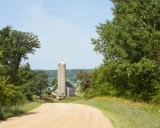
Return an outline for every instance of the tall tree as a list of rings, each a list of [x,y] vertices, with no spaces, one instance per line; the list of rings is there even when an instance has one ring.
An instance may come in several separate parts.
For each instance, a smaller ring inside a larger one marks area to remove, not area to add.
[[[107,21],[103,24],[100,24],[97,28],[97,32],[99,35],[99,39],[92,39],[92,44],[96,46],[94,50],[104,55],[105,60],[113,67],[111,67],[114,77],[114,86],[118,90],[122,90],[118,93],[121,95],[134,96],[137,98],[145,100],[150,100],[157,92],[159,87],[160,77],[160,17],[160,0],[133,0],[135,1],[127,0],[111,0],[115,6],[112,8],[114,16],[113,21]]]
[[[11,30],[13,29],[9,26],[8,26],[0,30],[0,50],[2,53],[3,58],[0,59],[0,61],[1,65],[5,65],[9,67],[8,74],[6,74],[11,76],[11,83],[13,83],[14,85],[16,75],[18,71],[20,64],[23,58],[24,60],[28,59],[27,54],[32,53],[32,54],[34,53],[36,48],[40,48],[40,43],[37,36],[32,33],[27,32],[23,32],[15,30]]]
[[[100,38],[96,40],[92,38],[92,44],[96,45],[95,46],[95,51],[99,52],[103,54],[107,60],[116,59],[126,59],[130,60],[134,63],[139,61],[144,57],[157,61],[159,64],[160,54],[160,40],[159,42],[160,36],[160,16],[159,11],[160,13],[160,7],[159,9],[160,4],[159,0],[138,0],[132,1],[128,0],[124,1],[120,0],[110,0],[114,3],[113,13],[115,17],[114,17],[113,21],[108,21],[107,20],[105,24],[99,24],[101,25],[97,27],[97,31],[100,36]]]

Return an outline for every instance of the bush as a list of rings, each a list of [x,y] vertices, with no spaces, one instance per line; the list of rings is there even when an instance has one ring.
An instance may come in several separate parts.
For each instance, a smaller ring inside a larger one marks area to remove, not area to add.
[[[23,98],[22,93],[20,89],[20,87],[15,86],[11,84],[7,84],[7,82],[9,78],[8,76],[7,78],[4,76],[0,76],[0,106],[11,107],[9,106],[16,105],[23,102]]]

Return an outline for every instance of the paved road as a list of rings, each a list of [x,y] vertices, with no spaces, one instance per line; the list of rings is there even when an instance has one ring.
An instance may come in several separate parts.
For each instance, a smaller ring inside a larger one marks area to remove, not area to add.
[[[64,103],[46,103],[35,109],[25,114],[15,117],[10,118],[5,121],[1,121],[0,124],[0,128],[113,128],[111,124],[102,113],[102,112],[95,108],[83,105],[78,104]]]

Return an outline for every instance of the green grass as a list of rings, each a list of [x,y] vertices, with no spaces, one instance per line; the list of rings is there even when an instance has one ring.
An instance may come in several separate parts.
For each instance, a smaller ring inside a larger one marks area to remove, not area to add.
[[[0,120],[5,120],[7,118],[22,114],[35,108],[41,105],[43,103],[37,102],[39,103],[35,102],[29,102],[27,103],[26,103],[22,105],[17,106],[13,106],[9,108],[0,108]]]
[[[68,103],[74,103],[83,104],[98,108],[99,109],[103,111],[104,115],[106,115],[111,122],[115,128],[159,128],[160,126],[160,106],[151,104],[147,104],[142,102],[134,102],[127,100],[126,100],[119,98],[100,97],[95,98],[87,100],[83,98],[79,98],[75,97],[73,98],[68,98],[61,101],[61,102]]]
[[[50,97],[44,97],[46,98],[42,98],[41,101],[43,101],[45,103],[52,103],[56,102],[57,99]]]

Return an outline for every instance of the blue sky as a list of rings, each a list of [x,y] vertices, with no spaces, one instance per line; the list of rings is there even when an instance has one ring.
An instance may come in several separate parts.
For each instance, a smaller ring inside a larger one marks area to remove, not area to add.
[[[94,47],[91,43],[91,37],[96,38],[98,37],[95,26],[99,24],[99,23],[103,23],[107,20],[112,20],[113,16],[111,11],[112,3],[108,0],[0,0],[0,6],[1,4],[0,13],[0,22],[1,20],[0,29],[8,25],[13,26],[13,29],[26,32],[32,32],[38,36],[41,43],[41,48],[36,50],[34,55],[28,54],[29,60],[23,61],[22,64],[29,62],[32,69],[57,69],[57,64],[59,60],[65,60],[68,69],[80,69],[93,68],[97,67],[102,63],[103,57],[92,50]]]

